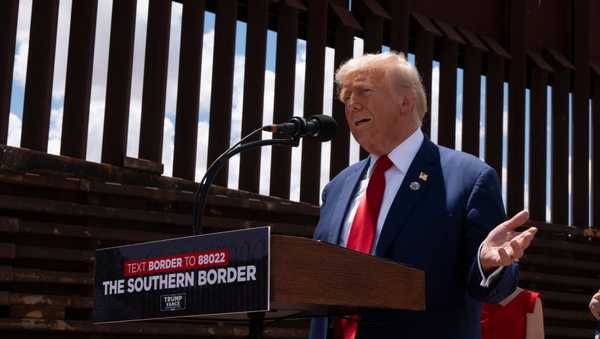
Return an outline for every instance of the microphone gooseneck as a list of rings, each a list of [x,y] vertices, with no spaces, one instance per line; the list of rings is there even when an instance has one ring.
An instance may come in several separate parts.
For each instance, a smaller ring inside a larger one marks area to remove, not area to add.
[[[334,119],[325,115],[316,115],[306,119],[299,117],[292,117],[289,122],[262,127],[257,129],[242,139],[223,153],[212,162],[199,184],[199,188],[195,193],[193,199],[193,212],[192,231],[194,235],[202,234],[202,222],[203,212],[206,202],[209,190],[218,172],[224,165],[229,158],[241,152],[251,149],[264,146],[275,145],[295,147],[299,146],[299,139],[305,136],[314,137],[323,142],[331,140],[335,135],[337,125]],[[252,137],[260,133],[262,131],[268,131],[277,136],[275,139],[248,141]]]

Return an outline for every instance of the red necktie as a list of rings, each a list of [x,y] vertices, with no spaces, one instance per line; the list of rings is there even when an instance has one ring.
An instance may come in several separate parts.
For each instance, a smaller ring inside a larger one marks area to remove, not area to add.
[[[365,193],[358,206],[351,228],[346,247],[355,250],[365,253],[370,253],[372,248],[376,232],[377,223],[385,188],[385,173],[392,165],[392,161],[385,155],[380,157],[376,163]],[[334,339],[353,339],[356,337],[358,316],[353,316],[336,319],[334,326]]]

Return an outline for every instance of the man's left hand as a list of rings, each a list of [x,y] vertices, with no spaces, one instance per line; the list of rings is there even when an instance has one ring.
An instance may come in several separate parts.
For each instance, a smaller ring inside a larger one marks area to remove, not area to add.
[[[515,229],[525,224],[529,220],[529,215],[527,211],[523,210],[507,221],[495,227],[488,235],[483,242],[481,248],[479,255],[481,267],[484,272],[490,272],[501,266],[508,266],[522,257],[537,232],[537,228],[532,227],[522,232],[516,232]]]

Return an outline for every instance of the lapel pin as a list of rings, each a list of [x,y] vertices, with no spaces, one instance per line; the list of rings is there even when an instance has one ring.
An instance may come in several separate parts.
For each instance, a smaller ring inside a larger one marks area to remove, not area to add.
[[[420,184],[416,181],[412,181],[414,182],[411,182],[409,186],[411,190],[416,191],[420,189]]]
[[[420,172],[419,179],[421,179],[423,181],[427,181],[428,177],[428,174],[424,172]]]

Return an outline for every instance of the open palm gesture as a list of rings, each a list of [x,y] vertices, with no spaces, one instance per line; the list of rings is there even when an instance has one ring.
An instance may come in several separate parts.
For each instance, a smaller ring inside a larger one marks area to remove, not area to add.
[[[516,228],[525,224],[529,219],[529,215],[527,211],[523,210],[510,219],[495,227],[484,240],[481,247],[480,256],[480,263],[483,270],[487,272],[491,271],[501,266],[508,266],[517,261],[523,256],[524,252],[529,246],[537,231],[537,228],[532,227],[522,232],[515,231]]]

